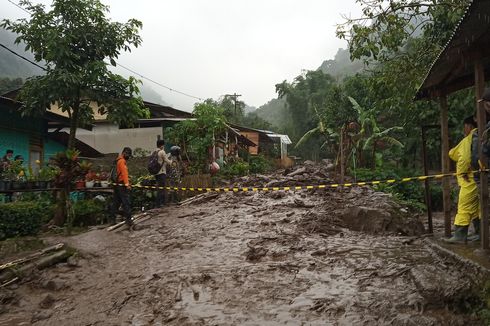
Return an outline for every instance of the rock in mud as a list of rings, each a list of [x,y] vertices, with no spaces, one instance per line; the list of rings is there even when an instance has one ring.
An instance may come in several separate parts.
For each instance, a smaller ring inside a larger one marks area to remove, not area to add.
[[[246,259],[249,261],[255,262],[258,261],[267,254],[268,250],[262,247],[254,247],[248,244],[247,245],[249,249],[246,254]]]
[[[65,282],[57,279],[53,279],[55,280],[50,280],[43,282],[42,287],[45,289],[52,291],[58,291],[66,287],[66,286]]]
[[[44,309],[48,309],[52,307],[56,301],[54,297],[50,294],[46,294],[42,300],[40,301],[39,306],[40,308]]]

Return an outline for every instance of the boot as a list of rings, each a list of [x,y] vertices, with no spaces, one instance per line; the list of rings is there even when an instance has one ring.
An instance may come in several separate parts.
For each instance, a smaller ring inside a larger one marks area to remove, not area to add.
[[[456,225],[455,228],[454,234],[451,238],[447,239],[442,239],[447,243],[455,244],[462,243],[466,243],[467,239],[468,229],[469,226],[460,226]]]
[[[467,240],[470,241],[479,241],[480,239],[480,220],[479,218],[471,220],[475,231],[474,234],[468,236]]]

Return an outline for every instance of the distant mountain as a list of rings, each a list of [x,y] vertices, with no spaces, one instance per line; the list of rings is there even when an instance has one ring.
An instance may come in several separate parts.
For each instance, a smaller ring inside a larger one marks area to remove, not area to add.
[[[351,61],[348,49],[342,49],[340,48],[333,59],[325,60],[318,69],[327,74],[329,74],[337,79],[341,79],[347,76],[350,76],[362,71],[364,68],[364,64],[362,61],[358,60]],[[276,99],[271,100],[257,109],[258,116],[269,122],[276,128],[283,130],[288,126],[290,118],[286,105],[285,99]]]
[[[364,64],[362,60],[358,60],[350,61],[350,55],[349,50],[340,48],[337,52],[333,60],[325,60],[318,69],[325,73],[330,75],[336,78],[341,79],[347,76],[350,76],[362,71],[364,68]]]
[[[143,82],[143,84],[139,87],[140,89],[141,96],[143,100],[149,102],[162,105],[169,105],[163,99],[160,94],[150,87],[147,83]]]
[[[276,129],[283,130],[288,124],[289,118],[289,114],[286,108],[286,103],[285,99],[272,99],[267,103],[263,105],[256,110],[257,115],[268,122]]]
[[[0,48],[0,78],[24,78],[42,74],[43,70],[28,62],[20,58],[3,48]],[[22,44],[16,45],[14,43],[16,35],[6,30],[0,28],[0,43],[15,52],[33,61],[34,59],[32,53],[24,51],[25,45]]]
[[[245,103],[244,114],[245,115],[246,115],[250,113],[254,112],[258,109],[256,107],[250,106],[246,104]]]

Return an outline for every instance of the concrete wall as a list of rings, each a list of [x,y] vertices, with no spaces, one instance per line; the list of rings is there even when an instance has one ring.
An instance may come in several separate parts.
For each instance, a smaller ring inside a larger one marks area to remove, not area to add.
[[[108,123],[99,123],[93,127],[92,131],[81,129],[77,129],[77,138],[100,152],[104,154],[111,153],[119,153],[126,146],[133,148],[131,149],[140,148],[149,151],[155,150],[158,136],[163,137],[163,132],[161,127],[142,128],[122,129],[115,125]]]

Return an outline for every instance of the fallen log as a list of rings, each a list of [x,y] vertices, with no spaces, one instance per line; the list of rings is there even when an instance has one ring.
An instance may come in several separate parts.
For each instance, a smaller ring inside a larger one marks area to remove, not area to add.
[[[219,196],[219,193],[217,192],[214,192],[210,193],[202,194],[205,196],[201,197],[200,197],[201,195],[194,197],[193,200],[189,201],[187,201],[184,203],[179,204],[182,206],[193,204],[202,203],[215,198]]]
[[[62,249],[64,246],[63,242],[55,245],[43,249],[37,252],[26,257],[22,258],[0,265],[0,271],[4,270],[4,269],[12,267],[32,260],[44,254]]]
[[[107,228],[106,230],[108,231],[112,231],[121,227],[121,226],[125,225],[125,221],[121,221],[123,222],[120,222]],[[147,214],[145,211],[144,213],[138,214],[132,217],[132,221],[134,222],[140,218],[147,215]]]
[[[42,258],[37,261],[35,265],[38,269],[43,269],[50,266],[54,265],[65,260],[73,254],[74,253],[67,250],[62,250],[60,251],[55,253],[49,256],[45,257]]]
[[[58,263],[64,261],[73,254],[73,250],[62,250],[46,257],[41,257],[38,261],[27,264],[15,269],[11,268],[4,270],[0,275],[0,283],[4,284],[10,284],[11,281],[16,278],[20,279],[25,275],[30,272],[37,269],[40,270],[49,267]]]

